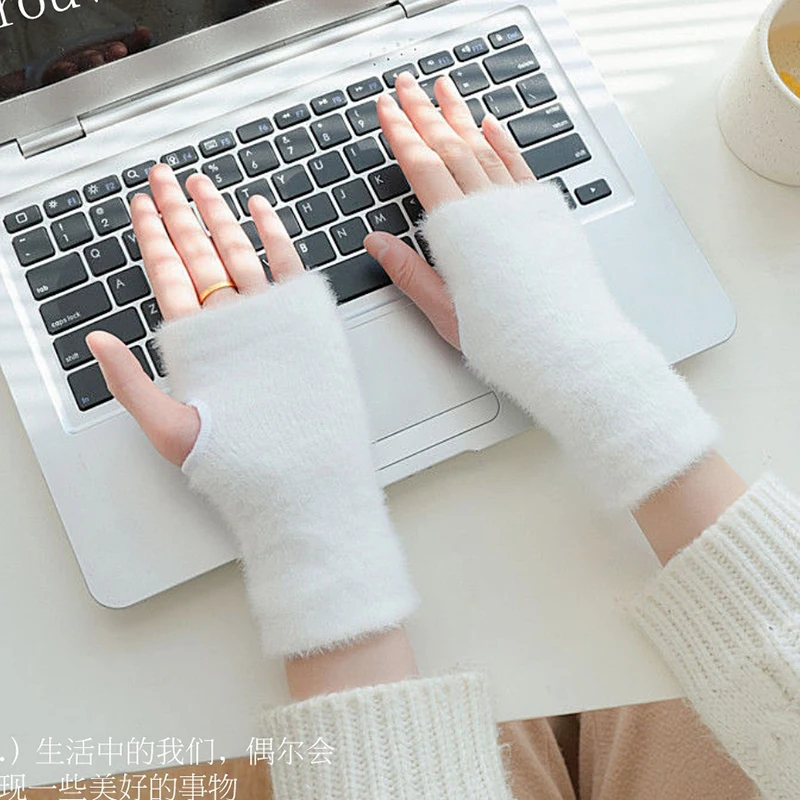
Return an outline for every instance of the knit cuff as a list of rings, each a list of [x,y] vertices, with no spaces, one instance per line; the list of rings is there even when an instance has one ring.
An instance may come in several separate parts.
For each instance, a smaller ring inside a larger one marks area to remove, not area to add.
[[[770,798],[800,798],[800,631],[800,501],[771,476],[764,477],[723,514],[701,537],[672,559],[657,578],[636,598],[632,609],[634,617],[661,652],[698,712],[728,751]]]
[[[336,693],[265,712],[261,720],[265,736],[272,739],[274,748],[284,741],[296,743],[295,759],[274,759],[272,776],[275,800],[457,800],[512,800],[506,785],[486,681],[479,673],[463,673],[428,679],[417,679]]]

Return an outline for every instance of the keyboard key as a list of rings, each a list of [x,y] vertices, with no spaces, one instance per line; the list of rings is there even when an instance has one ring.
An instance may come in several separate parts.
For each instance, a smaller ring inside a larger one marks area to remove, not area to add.
[[[224,193],[223,196],[230,210],[234,217],[237,221],[240,219],[241,215],[239,208],[233,198],[228,193]]]
[[[306,171],[301,164],[276,173],[271,179],[280,197],[285,203],[309,193],[313,191],[313,186]]]
[[[257,140],[272,133],[274,129],[272,123],[266,118],[262,118],[242,126],[237,129],[237,134],[241,142],[244,144]]]
[[[201,142],[199,146],[202,155],[207,158],[212,157],[229,150],[235,147],[236,142],[232,133],[228,131],[209,138]]]
[[[243,180],[243,177],[233,156],[227,155],[213,161],[208,162],[203,165],[202,170],[214,183],[217,189],[224,189]]]
[[[383,86],[379,77],[375,76],[359,82],[347,87],[347,92],[351,99],[355,102],[362,100],[380,93],[383,91]]]
[[[570,210],[575,210],[577,206],[568,188],[562,178],[557,177],[546,182],[554,185],[558,188],[562,195],[566,204]]]
[[[250,177],[254,177],[273,170],[279,167],[279,161],[272,145],[268,142],[262,142],[239,151],[238,156],[246,173]]]
[[[78,254],[74,253],[30,270],[25,275],[33,295],[37,299],[44,299],[78,285],[88,280],[88,275]]]
[[[40,313],[48,332],[53,335],[77,326],[111,310],[112,306],[104,286],[98,282],[48,301],[40,306]]]
[[[82,201],[78,192],[73,190],[69,192],[53,197],[45,201],[44,206],[46,214],[50,218],[55,218],[82,206]]]
[[[486,58],[483,62],[492,79],[496,83],[503,83],[535,71],[539,69],[539,64],[529,45],[521,45]]]
[[[123,179],[127,188],[133,188],[146,182],[148,178],[149,172],[157,162],[150,160],[138,165],[130,167],[124,170],[123,175]]]
[[[97,181],[87,184],[83,189],[84,196],[88,202],[94,202],[115,194],[121,191],[122,186],[118,178],[114,174]]]
[[[345,123],[343,117],[339,114],[337,114],[318,121],[313,124],[311,128],[318,145],[322,149],[326,149],[347,141],[353,137]]]
[[[537,178],[543,178],[591,159],[591,156],[579,134],[573,134],[525,152],[522,155]]]
[[[153,298],[149,298],[142,303],[140,307],[141,313],[145,320],[150,331],[154,333],[164,320],[157,301]],[[125,311],[124,314],[130,313]]]
[[[146,333],[136,309],[130,308],[110,316],[58,338],[54,342],[54,347],[63,368],[69,370],[93,360],[93,357],[85,341],[87,335],[96,331],[104,331],[112,334],[127,344],[134,342],[144,337]]]
[[[411,195],[403,200],[402,202],[406,212],[413,226],[418,226],[424,217],[425,211],[416,195]]]
[[[108,389],[99,366],[94,364],[84,369],[73,373],[68,378],[68,382],[80,411],[86,411],[111,400],[112,396]]]
[[[476,125],[480,128],[483,120],[486,115],[486,110],[482,103],[476,98],[471,98],[466,101]]]
[[[395,202],[388,205],[380,207],[367,213],[367,219],[373,231],[382,231],[397,235],[409,231],[409,226],[400,208]]]
[[[525,79],[517,83],[517,88],[528,107],[533,108],[556,99],[557,96],[548,79],[543,73],[541,73]]]
[[[79,212],[52,224],[51,229],[52,234],[59,248],[64,251],[85,243],[89,241],[93,238],[93,234],[83,212]]]
[[[256,181],[241,187],[236,190],[237,199],[244,214],[250,216],[248,206],[250,198],[254,196],[261,196],[267,199],[269,203],[273,206],[277,205],[277,200],[271,188],[266,180],[262,178]]]
[[[436,78],[431,78],[420,82],[419,85],[425,92],[431,102],[435,107],[439,108],[439,101],[435,94],[435,84],[438,79],[438,75]]]
[[[489,48],[485,41],[481,38],[477,38],[456,47],[454,51],[457,59],[462,62],[484,55],[489,52]]]
[[[346,256],[363,249],[363,243],[364,239],[367,235],[368,231],[364,223],[360,218],[356,217],[334,226],[330,229],[329,233],[341,255]]]
[[[131,351],[139,362],[143,370],[152,381],[154,375],[149,363],[141,347],[137,345],[131,348]]]
[[[575,189],[575,193],[581,205],[588,205],[611,195],[612,191],[607,182],[603,179],[599,179]]]
[[[275,141],[279,151],[283,159],[286,163],[291,163],[311,155],[315,152],[316,149],[308,133],[304,128],[300,128],[281,135]]]
[[[494,48],[499,49],[523,40],[523,35],[518,26],[514,25],[493,33],[489,34],[489,41]]]
[[[423,74],[428,75],[433,73],[453,66],[455,62],[452,55],[447,51],[442,51],[419,60],[419,66]]]
[[[4,219],[4,227],[9,234],[13,234],[26,229],[42,221],[42,214],[38,207],[34,205],[8,215]]]
[[[93,275],[101,276],[121,267],[127,263],[127,259],[118,240],[114,238],[110,238],[95,243],[84,249],[83,253],[87,263]]]
[[[122,306],[143,298],[152,293],[142,268],[136,266],[118,273],[108,279],[109,288],[118,306]]]
[[[292,209],[288,207],[283,207],[277,211],[277,213],[288,233],[290,237],[294,238],[299,235],[302,231],[301,227]]]
[[[198,154],[194,147],[190,146],[186,146],[161,157],[161,161],[169,166],[173,169],[178,169],[195,163],[200,160]]]
[[[518,96],[512,87],[506,86],[489,93],[483,96],[484,102],[489,111],[498,119],[503,119],[521,111],[523,107]]]
[[[312,269],[333,261],[337,257],[326,234],[323,232],[319,232],[295,242],[295,247],[306,269]]]
[[[175,176],[187,200],[192,200],[191,196],[187,188],[187,182],[189,177],[193,174],[197,174],[197,169],[188,169],[175,174]]]
[[[14,238],[11,243],[22,266],[27,266],[50,257],[54,255],[55,251],[46,229],[41,227]]]
[[[336,90],[322,96],[312,99],[311,104],[313,110],[316,115],[322,115],[346,105],[347,100],[343,91]]]
[[[148,195],[153,200],[153,195],[149,185],[145,185],[133,190],[127,194],[127,201],[130,206],[134,197],[138,194],[144,194]]]
[[[419,72],[414,64],[409,63],[387,71],[383,75],[383,80],[389,88],[395,88],[396,77],[405,72],[410,72],[416,79],[419,75]]]
[[[369,181],[372,188],[380,201],[385,201],[410,192],[410,187],[398,164],[392,164],[383,169],[370,174]]]
[[[323,192],[296,203],[296,208],[305,225],[308,230],[313,230],[336,220],[338,215],[329,196]]]
[[[381,142],[387,155],[391,159],[395,159],[394,154],[392,149],[385,134],[382,131],[379,136]]]
[[[479,64],[470,64],[450,72],[450,76],[453,80],[462,96],[466,97],[483,90],[489,88],[489,82]]]
[[[334,197],[343,215],[349,216],[357,212],[370,207],[376,203],[363,179],[357,179],[336,187],[333,190]]]
[[[283,130],[290,127],[308,120],[311,116],[309,109],[305,104],[299,104],[276,114],[274,118],[278,129]]]
[[[544,141],[559,134],[572,130],[575,126],[560,104],[557,104],[516,119],[509,123],[509,129],[521,148]]]
[[[375,101],[370,101],[359,106],[349,109],[346,113],[349,122],[354,131],[358,135],[362,135],[376,130],[380,128],[380,124],[377,113],[377,106]]]
[[[131,220],[122,198],[115,198],[106,202],[91,207],[90,214],[93,224],[99,235],[105,235],[120,229],[129,225]]]
[[[378,263],[367,252],[354,257],[328,268],[323,273],[328,280],[340,304],[344,303],[391,284],[391,280]]]
[[[323,155],[308,162],[308,167],[317,185],[322,188],[338,182],[347,178],[350,174],[341,156],[338,152],[331,152]]]
[[[383,164],[386,160],[378,145],[377,141],[372,136],[347,145],[344,149],[345,154],[354,172],[359,173]]]
[[[254,222],[250,220],[242,223],[242,228],[256,252],[260,252],[264,249],[263,244],[258,233],[257,228]]]
[[[133,261],[137,261],[141,259],[141,253],[135,233],[132,229],[122,233],[122,240],[125,245],[131,260]]]
[[[146,342],[146,347],[148,352],[157,372],[160,377],[165,377],[167,373],[162,357],[155,340],[151,339]]]

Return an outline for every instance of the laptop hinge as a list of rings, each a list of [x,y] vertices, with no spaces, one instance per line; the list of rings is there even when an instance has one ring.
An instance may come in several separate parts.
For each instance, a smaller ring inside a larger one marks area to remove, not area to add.
[[[19,148],[24,158],[28,158],[84,137],[85,133],[83,126],[78,118],[73,117],[45,130],[37,132],[26,137],[22,137],[17,140]]]
[[[454,0],[398,0],[403,7],[407,17],[413,17],[447,4]]]

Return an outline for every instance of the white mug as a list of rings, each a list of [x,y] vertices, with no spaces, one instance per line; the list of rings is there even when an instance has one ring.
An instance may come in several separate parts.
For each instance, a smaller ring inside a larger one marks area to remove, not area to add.
[[[717,111],[720,128],[729,147],[746,165],[761,175],[779,183],[800,187],[800,99],[781,78],[774,62],[776,48],[787,50],[788,42],[779,41],[781,32],[795,31],[800,39],[800,0],[773,0],[762,16],[733,67],[724,80],[719,93]]]

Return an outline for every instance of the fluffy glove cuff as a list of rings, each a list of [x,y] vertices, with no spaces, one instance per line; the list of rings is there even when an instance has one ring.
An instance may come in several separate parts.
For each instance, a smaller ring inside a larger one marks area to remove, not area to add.
[[[419,602],[411,583],[400,543],[394,534],[374,473],[364,408],[346,337],[332,294],[321,275],[305,274],[253,296],[163,325],[157,336],[174,397],[199,409],[201,434],[182,468],[192,488],[210,501],[236,536],[241,549],[248,594],[267,656],[296,655],[316,651],[400,624]]]
[[[712,446],[717,434],[715,422],[703,411],[683,379],[670,368],[657,348],[625,317],[608,290],[579,220],[566,206],[558,189],[542,183],[496,188],[435,209],[426,220],[425,231],[436,264],[454,300],[463,351],[471,368],[484,380],[512,398],[555,437],[608,508],[633,508],[702,457]]]

